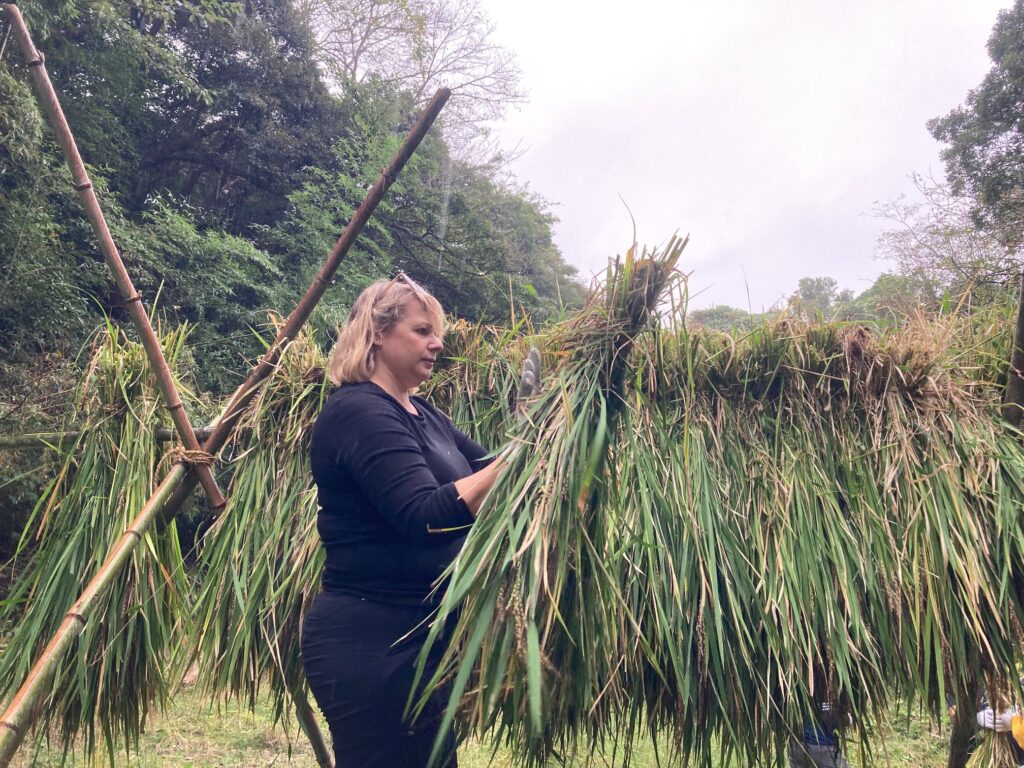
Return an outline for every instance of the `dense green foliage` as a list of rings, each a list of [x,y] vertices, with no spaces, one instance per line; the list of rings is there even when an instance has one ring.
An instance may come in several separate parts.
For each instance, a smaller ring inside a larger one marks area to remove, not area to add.
[[[329,90],[321,74],[310,29],[288,0],[249,1],[192,0],[160,5],[120,0],[38,0],[22,6],[109,219],[134,280],[151,304],[159,292],[161,312],[196,324],[195,349],[201,386],[219,391],[233,385],[260,344],[249,329],[264,326],[268,310],[288,311],[416,115],[416,105],[404,94],[369,77]],[[551,240],[552,218],[544,202],[501,177],[496,168],[459,162],[437,134],[427,141],[390,195],[367,238],[342,271],[337,290],[318,317],[320,325],[332,326],[361,285],[401,267],[432,288],[455,313],[493,319],[506,316],[510,299],[542,317],[556,309],[560,298],[578,302],[581,291]],[[0,351],[5,359],[33,359],[43,350],[74,351],[105,313],[120,321],[124,311],[98,257],[91,233],[70,189],[59,151],[33,100],[18,47],[9,39],[0,62],[0,239]]]
[[[62,104],[117,244],[143,300],[171,324],[187,320],[193,327],[190,346],[198,388],[218,398],[236,386],[263,345],[270,312],[289,312],[416,116],[418,105],[408,93],[366,71],[357,80],[324,82],[322,50],[292,0],[180,0],[168,3],[115,0],[26,0],[20,6]],[[0,432],[7,434],[52,428],[62,418],[69,387],[82,367],[79,351],[106,316],[125,324],[126,314],[78,201],[53,132],[37,107],[24,61],[4,22],[0,22],[0,357]],[[368,282],[403,269],[434,291],[451,312],[477,320],[505,320],[511,303],[541,321],[582,300],[583,289],[552,241],[553,218],[546,203],[507,177],[499,162],[466,162],[446,137],[441,125],[431,133],[391,190],[312,320],[326,345],[355,295]],[[0,486],[0,531],[16,530],[12,520],[30,508],[42,478],[37,461],[3,455],[4,481]]]
[[[1001,231],[1005,240],[1019,247],[1024,219],[1021,215],[1022,192],[1024,188],[1024,145],[1020,142],[1024,132],[1020,107],[1024,92],[1024,1],[1016,0],[1011,8],[1001,11],[988,43],[988,50],[993,66],[978,88],[969,93],[964,105],[928,123],[934,137],[947,145],[942,154],[954,193],[970,195],[975,201],[974,218],[980,227]]]

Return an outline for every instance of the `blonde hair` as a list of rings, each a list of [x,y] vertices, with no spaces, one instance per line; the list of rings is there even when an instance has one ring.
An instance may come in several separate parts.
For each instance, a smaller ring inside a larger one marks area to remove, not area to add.
[[[340,329],[337,341],[331,351],[328,363],[328,377],[334,385],[368,380],[373,373],[376,348],[374,336],[386,334],[403,319],[408,301],[417,299],[425,309],[438,336],[442,338],[445,328],[444,314],[440,303],[428,291],[401,272],[393,280],[377,280],[362,291],[352,306],[347,321]]]

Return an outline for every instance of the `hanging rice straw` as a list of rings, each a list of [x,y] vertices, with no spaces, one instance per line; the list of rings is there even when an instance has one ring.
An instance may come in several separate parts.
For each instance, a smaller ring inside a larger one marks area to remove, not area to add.
[[[991,730],[984,729],[979,736],[976,746],[966,764],[966,768],[1018,768],[1018,764],[1007,734],[997,733]]]
[[[189,658],[198,662],[199,679],[212,694],[244,698],[253,708],[266,687],[272,701],[275,721],[290,713],[294,697],[305,688],[299,653],[299,629],[304,608],[319,589],[323,558],[316,530],[317,497],[310,483],[308,446],[310,433],[327,389],[324,356],[305,331],[285,348],[276,368],[243,418],[245,429],[233,447],[235,457],[228,506],[202,540],[200,567],[202,581],[193,608],[194,635],[188,644]]]
[[[423,653],[442,640],[444,625],[454,621],[454,640],[447,648],[436,675],[427,682],[428,692],[450,682],[451,696],[441,733],[460,711],[478,732],[494,727],[522,753],[540,761],[583,729],[606,728],[606,688],[634,646],[636,622],[622,611],[621,580],[606,556],[622,544],[604,511],[608,491],[604,470],[617,415],[622,410],[629,352],[638,334],[646,328],[667,288],[672,286],[685,240],[673,237],[664,250],[636,256],[635,249],[609,268],[609,280],[579,315],[554,330],[547,345],[560,353],[548,386],[529,412],[528,442],[517,438],[502,456],[507,465],[450,571],[450,583]]]
[[[863,327],[777,320],[731,335],[677,326],[674,305],[661,299],[680,284],[675,268],[684,243],[674,239],[663,252],[626,256],[581,314],[545,332],[546,385],[521,422],[509,418],[525,343],[520,332],[455,324],[446,344],[450,357],[426,389],[432,400],[485,444],[499,445],[512,425],[504,472],[454,564],[430,642],[447,644],[441,668],[424,688],[451,692],[446,717],[461,729],[509,743],[519,765],[612,747],[615,765],[628,765],[636,739],[655,736],[668,761],[710,766],[722,755],[753,765],[777,764],[808,721],[825,720],[871,754],[865,726],[898,697],[922,703],[935,718],[944,716],[947,694],[966,695],[972,679],[1004,675],[1020,661],[1024,608],[1024,456],[1019,435],[996,422],[999,324],[957,316],[877,335]],[[247,416],[252,432],[235,446],[232,506],[205,539],[202,580],[189,647],[211,691],[252,701],[269,689],[279,718],[303,688],[297,641],[301,611],[317,588],[322,564],[307,459],[308,436],[324,395],[321,355],[305,337],[288,346],[281,364]],[[156,414],[131,399],[132,411],[116,406],[81,435],[83,453],[67,463],[55,487],[76,489],[82,509],[123,509],[94,489],[111,487],[120,461],[141,467],[130,430],[149,435]],[[79,676],[144,664],[131,653],[145,647],[158,677],[138,680],[134,722],[141,722],[152,690],[161,691],[168,608],[143,625],[154,637],[115,650],[80,667]],[[72,513],[43,500],[34,523],[67,528],[60,541],[98,535],[76,531]],[[15,599],[64,577],[39,566]],[[39,617],[28,619],[24,644],[48,634]],[[85,544],[70,554],[45,554],[46,563],[84,560]],[[132,346],[121,344],[115,365],[134,370]],[[105,729],[109,741],[130,725]]]
[[[826,720],[871,753],[864,725],[898,695],[920,700],[937,719],[945,710],[946,693],[965,690],[975,672],[1012,669],[1020,656],[1024,590],[1024,534],[1018,521],[1024,504],[1024,453],[1018,439],[991,419],[990,388],[977,386],[976,350],[958,350],[948,329],[909,328],[883,339],[860,327],[773,322],[736,337],[661,326],[639,336],[615,329],[624,316],[595,310],[631,293],[628,257],[621,273],[578,319],[551,332],[545,350],[556,362],[552,379],[504,455],[508,468],[492,492],[454,565],[430,642],[447,642],[446,629],[455,628],[442,665],[425,689],[451,691],[447,716],[469,731],[507,741],[523,766],[613,743],[627,765],[633,740],[643,733],[664,734],[680,760],[709,766],[721,749],[748,764],[777,763],[807,722]]]
[[[74,420],[83,427],[56,477],[37,503],[27,524],[16,557],[27,558],[3,605],[3,622],[15,625],[0,662],[0,687],[5,697],[19,684],[80,592],[83,578],[98,568],[105,553],[131,522],[126,513],[139,507],[157,486],[159,451],[155,430],[168,422],[144,350],[110,323],[98,339],[74,405]],[[46,735],[53,727],[67,750],[81,733],[85,755],[93,755],[99,745],[98,730],[111,760],[119,744],[135,745],[153,703],[163,706],[168,690],[166,651],[180,619],[188,590],[176,529],[173,525],[144,534],[129,567],[102,598],[97,621],[90,623],[70,654],[61,659],[51,692],[45,700],[38,733]],[[187,329],[180,327],[162,338],[163,353],[173,369],[181,358]]]
[[[490,326],[474,326],[463,320],[455,320],[446,331],[441,367],[424,386],[424,395],[461,429],[471,430],[481,445],[498,445],[504,440],[515,400],[519,370],[526,351],[522,326],[507,330]]]

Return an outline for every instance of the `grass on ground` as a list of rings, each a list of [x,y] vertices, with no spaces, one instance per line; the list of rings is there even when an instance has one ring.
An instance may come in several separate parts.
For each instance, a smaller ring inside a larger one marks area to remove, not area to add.
[[[272,725],[269,707],[261,706],[253,713],[233,705],[210,706],[195,690],[186,690],[178,694],[165,712],[155,715],[146,733],[141,736],[139,753],[128,756],[120,753],[115,761],[118,768],[286,768],[318,768],[313,753],[297,725],[291,724],[290,732]],[[865,768],[869,765],[896,768],[941,768],[945,765],[949,729],[938,730],[930,725],[925,717],[904,713],[877,728],[873,759],[864,762],[858,754],[849,755],[852,768]],[[471,743],[463,746],[459,756],[460,768],[511,768],[508,751],[500,748],[492,761],[492,745]],[[62,764],[62,750],[26,742],[12,764],[12,768],[55,768]],[[659,765],[652,746],[640,743],[633,765],[637,768],[655,768]],[[609,754],[590,764],[590,768],[614,768]],[[68,765],[90,765],[79,753],[69,756]],[[96,765],[104,765],[106,761],[102,755]],[[584,768],[585,762],[575,763],[577,768]]]

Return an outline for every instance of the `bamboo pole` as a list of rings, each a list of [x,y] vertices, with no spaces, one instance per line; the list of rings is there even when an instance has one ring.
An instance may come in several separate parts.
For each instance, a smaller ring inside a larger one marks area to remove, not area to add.
[[[949,749],[947,756],[946,768],[965,768],[970,755],[970,748],[976,732],[975,723],[975,714],[978,700],[979,688],[976,675],[972,673],[961,691],[957,689],[955,699],[956,709],[952,719]]]
[[[1001,412],[1004,419],[1015,428],[1020,429],[1024,412],[1024,270],[1020,274],[1017,315],[1007,376],[1007,380]]]
[[[72,429],[65,431],[30,433],[0,437],[0,450],[36,450],[59,449],[67,442],[73,441],[81,435],[81,431]],[[170,442],[176,438],[176,432],[172,429],[161,427],[156,430],[156,441],[161,442]],[[213,431],[212,425],[195,428],[194,433],[200,442],[207,440]]]
[[[388,189],[424,137],[451,95],[450,89],[440,88],[427,104],[396,154],[370,189],[334,246],[304,295],[279,331],[269,349],[235,392],[223,414],[213,426],[213,432],[203,446],[203,450],[214,454],[223,446],[247,405],[256,394],[261,383],[270,375],[285,347],[297,334],[331,283],[338,267]],[[169,501],[167,507],[172,517],[195,486],[196,477],[194,472],[189,472],[185,480]]]
[[[310,743],[317,761],[321,768],[333,768],[334,764],[332,749],[328,744],[320,728],[314,711],[309,702],[305,688],[302,684],[295,681],[286,681],[295,709],[296,717],[301,728],[306,735]]]
[[[37,713],[34,709],[52,680],[60,659],[84,629],[97,599],[117,576],[144,532],[158,514],[171,520],[198,481],[194,467],[177,464],[172,469],[109,555],[105,564],[89,582],[81,596],[36,663],[9,706],[0,717],[0,768],[6,768],[25,737]],[[441,88],[427,104],[395,156],[371,188],[329,254],[322,268],[280,331],[268,351],[233,395],[204,446],[205,452],[216,453],[227,440],[246,406],[272,371],[287,343],[294,338],[330,284],[336,270],[386,192],[424,137],[451,95],[449,89]],[[9,12],[13,6],[5,4]]]
[[[179,486],[186,473],[185,465],[177,464],[169,472],[106,558],[97,575],[93,578],[65,616],[63,621],[0,719],[0,766],[6,767],[22,742],[38,713],[39,705],[44,697],[63,657],[71,648],[76,638],[83,632],[90,615],[110,583],[129,561],[144,532],[167,502],[174,489]]]
[[[299,690],[290,690],[297,718],[301,728],[308,738],[319,766],[323,768],[334,768],[332,748],[328,744],[320,728],[313,710],[305,693]]]
[[[200,452],[200,446],[176,388],[158,339],[142,302],[142,296],[135,288],[111,235],[69,125],[47,73],[42,53],[36,49],[19,9],[14,3],[5,3],[4,7],[36,88],[37,95],[62,148],[73,179],[73,185],[91,223],[105,261],[109,268],[148,357],[165,404],[183,445],[189,452]],[[196,464],[197,475],[214,510],[222,509],[226,501],[217,484],[210,464]]]

